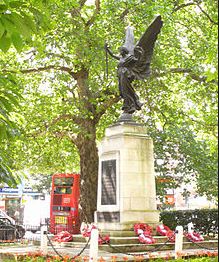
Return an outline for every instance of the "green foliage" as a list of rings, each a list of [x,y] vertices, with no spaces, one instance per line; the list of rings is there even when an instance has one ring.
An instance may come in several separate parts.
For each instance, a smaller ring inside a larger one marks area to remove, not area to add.
[[[165,225],[169,227],[173,230],[178,226],[182,226],[186,229],[187,225],[191,222],[192,222],[194,226],[194,230],[201,234],[207,235],[211,234],[215,235],[214,236],[218,234],[218,210],[216,209],[197,209],[195,210],[186,210],[168,211],[164,211],[160,213],[160,221]]]
[[[198,185],[197,189],[200,195],[206,194],[209,197],[217,197],[217,189],[218,179],[216,174],[218,169],[217,152],[211,152],[212,149],[207,141],[199,139],[194,133],[188,123],[184,123],[184,126],[179,126],[175,123],[161,131],[152,129],[150,131],[155,143],[156,172],[162,177],[167,177],[172,178],[168,184],[158,184],[159,189],[157,193],[161,196],[165,194],[165,188],[176,188],[184,182],[185,184],[198,181]],[[208,192],[206,192],[206,187],[208,188]],[[162,160],[160,164],[158,160]]]
[[[17,85],[16,80],[11,74],[7,74],[9,75],[2,77],[0,74],[0,143],[0,182],[4,182],[10,185],[14,185],[17,183],[17,179],[13,174],[11,169],[12,165],[12,160],[10,156],[10,151],[8,142],[10,139],[11,143],[15,138],[17,136],[18,132],[17,124],[15,124],[15,120],[19,121],[19,116],[15,113],[18,106],[18,102],[20,98],[20,94],[17,90]]]
[[[46,19],[45,9],[45,1],[41,0],[37,1],[30,0],[28,1],[24,1],[4,0],[6,1],[1,1],[0,8],[0,48],[3,52],[7,52],[12,44],[16,49],[19,53],[23,49],[25,42],[30,40],[32,35],[37,33],[41,29],[48,28],[48,19]]]
[[[46,18],[46,14],[42,9],[44,6],[45,1],[20,1],[6,0],[0,2],[0,48],[3,52],[7,52],[12,44],[16,48],[17,52],[21,52],[25,43],[30,42],[31,35],[38,33],[40,29],[47,29],[48,27]],[[0,182],[13,186],[19,182],[19,177],[13,174],[12,169],[15,166],[10,156],[10,151],[8,142],[6,140],[12,141],[18,134],[18,125],[14,122],[20,123],[21,118],[16,112],[19,102],[21,99],[21,94],[17,88],[17,81],[13,74],[8,73],[0,75],[0,154]],[[3,54],[0,58],[3,62]]]

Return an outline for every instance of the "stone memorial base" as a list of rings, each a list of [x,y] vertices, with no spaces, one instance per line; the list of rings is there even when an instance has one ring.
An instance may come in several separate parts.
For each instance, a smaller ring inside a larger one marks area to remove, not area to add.
[[[133,122],[120,122],[106,129],[105,136],[99,147],[99,166],[98,189],[98,195],[97,210],[95,214],[95,221],[98,225],[98,228],[104,230],[131,230],[134,224],[139,222],[157,226],[159,222],[159,212],[156,208],[156,200],[155,179],[154,168],[153,145],[152,139],[147,135],[145,127]]]

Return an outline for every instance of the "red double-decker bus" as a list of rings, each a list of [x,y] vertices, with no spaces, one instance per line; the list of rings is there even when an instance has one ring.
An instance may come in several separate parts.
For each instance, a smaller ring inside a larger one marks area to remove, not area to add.
[[[80,174],[55,174],[52,178],[52,190],[51,194],[50,215],[50,233],[56,234],[62,231],[67,231],[72,234],[78,234],[80,230],[79,209],[78,211],[79,202]]]

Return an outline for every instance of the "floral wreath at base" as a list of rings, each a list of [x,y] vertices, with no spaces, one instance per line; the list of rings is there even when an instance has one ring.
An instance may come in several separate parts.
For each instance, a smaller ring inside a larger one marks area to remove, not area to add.
[[[184,234],[188,240],[192,241],[193,242],[200,242],[204,241],[204,237],[202,236],[198,233],[193,231],[194,232],[186,233]]]
[[[156,231],[158,234],[162,236],[166,236],[169,240],[171,242],[175,242],[175,236],[174,231],[171,230],[168,226],[164,225],[160,225],[156,227]]]
[[[92,223],[93,224],[90,224],[82,223],[80,231],[81,231],[82,236],[86,238],[90,238],[91,234],[91,231],[94,229],[98,229],[97,226]],[[100,245],[104,244],[108,244],[110,241],[110,236],[108,235],[104,236],[100,236],[100,235],[99,233],[98,244]]]
[[[152,228],[148,225],[144,223],[139,223],[134,225],[134,230],[139,239],[139,242],[143,244],[154,244],[156,242],[154,238],[152,236]]]
[[[53,241],[62,242],[71,242],[73,239],[72,233],[71,235],[68,231],[62,231],[60,232],[53,237]]]

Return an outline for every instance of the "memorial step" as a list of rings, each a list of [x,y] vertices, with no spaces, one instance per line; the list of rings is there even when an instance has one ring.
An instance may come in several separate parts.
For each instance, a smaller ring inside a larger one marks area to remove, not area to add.
[[[99,245],[99,250],[100,250],[112,253],[120,253],[124,254],[140,252],[149,252],[166,250],[173,251],[175,248],[175,243],[167,242],[167,237],[158,236],[154,236],[156,243],[152,244],[142,244],[138,242],[138,237],[114,237],[110,236],[110,244]],[[218,244],[218,239],[214,238],[205,237],[205,241],[193,243],[184,238],[183,245],[183,250],[188,249],[186,250],[195,249],[210,250],[214,249],[217,250]],[[61,243],[53,242],[55,246],[67,247],[78,248],[84,248],[89,238],[85,238],[81,235],[73,235],[73,242],[65,242]],[[89,244],[88,246],[87,248],[89,248]]]
[[[103,245],[99,246],[99,249],[107,252],[114,253],[121,253],[126,254],[138,252],[150,252],[166,250],[174,250],[175,248],[175,243],[169,243],[169,242],[164,245],[161,243],[152,244],[148,245],[144,244],[131,244]],[[209,249],[209,250],[213,249],[217,250],[218,246],[218,241],[214,240],[209,240],[211,241],[205,241],[196,243],[188,242],[184,242],[183,245],[183,250],[186,249]]]
[[[135,235],[137,234],[130,232],[132,231],[128,231],[122,232],[125,234],[123,235],[120,230],[120,232],[115,232],[110,231],[112,232],[100,232],[101,236],[105,236],[109,234],[110,236],[110,243],[113,244],[138,244],[139,242],[138,236]],[[73,242],[79,242],[86,243],[88,239],[84,237],[80,234],[77,235],[73,235]],[[163,243],[167,241],[167,237],[165,236],[156,236],[156,235],[152,237],[155,239],[156,243]],[[219,240],[215,237],[206,236],[204,237],[205,241],[212,240]],[[187,239],[185,236],[183,241],[186,242],[187,240]]]
[[[139,242],[138,235],[137,237],[134,233],[134,236],[130,236],[124,237],[114,236],[110,235],[110,243],[113,244],[138,244]],[[87,242],[88,238],[86,238],[81,235],[74,235],[73,238],[73,242]],[[163,236],[153,236],[154,240],[155,238],[156,243],[163,243],[167,241],[168,239],[167,237]],[[101,234],[101,236],[105,236],[108,234]],[[184,241],[186,241],[186,238],[184,238]]]

